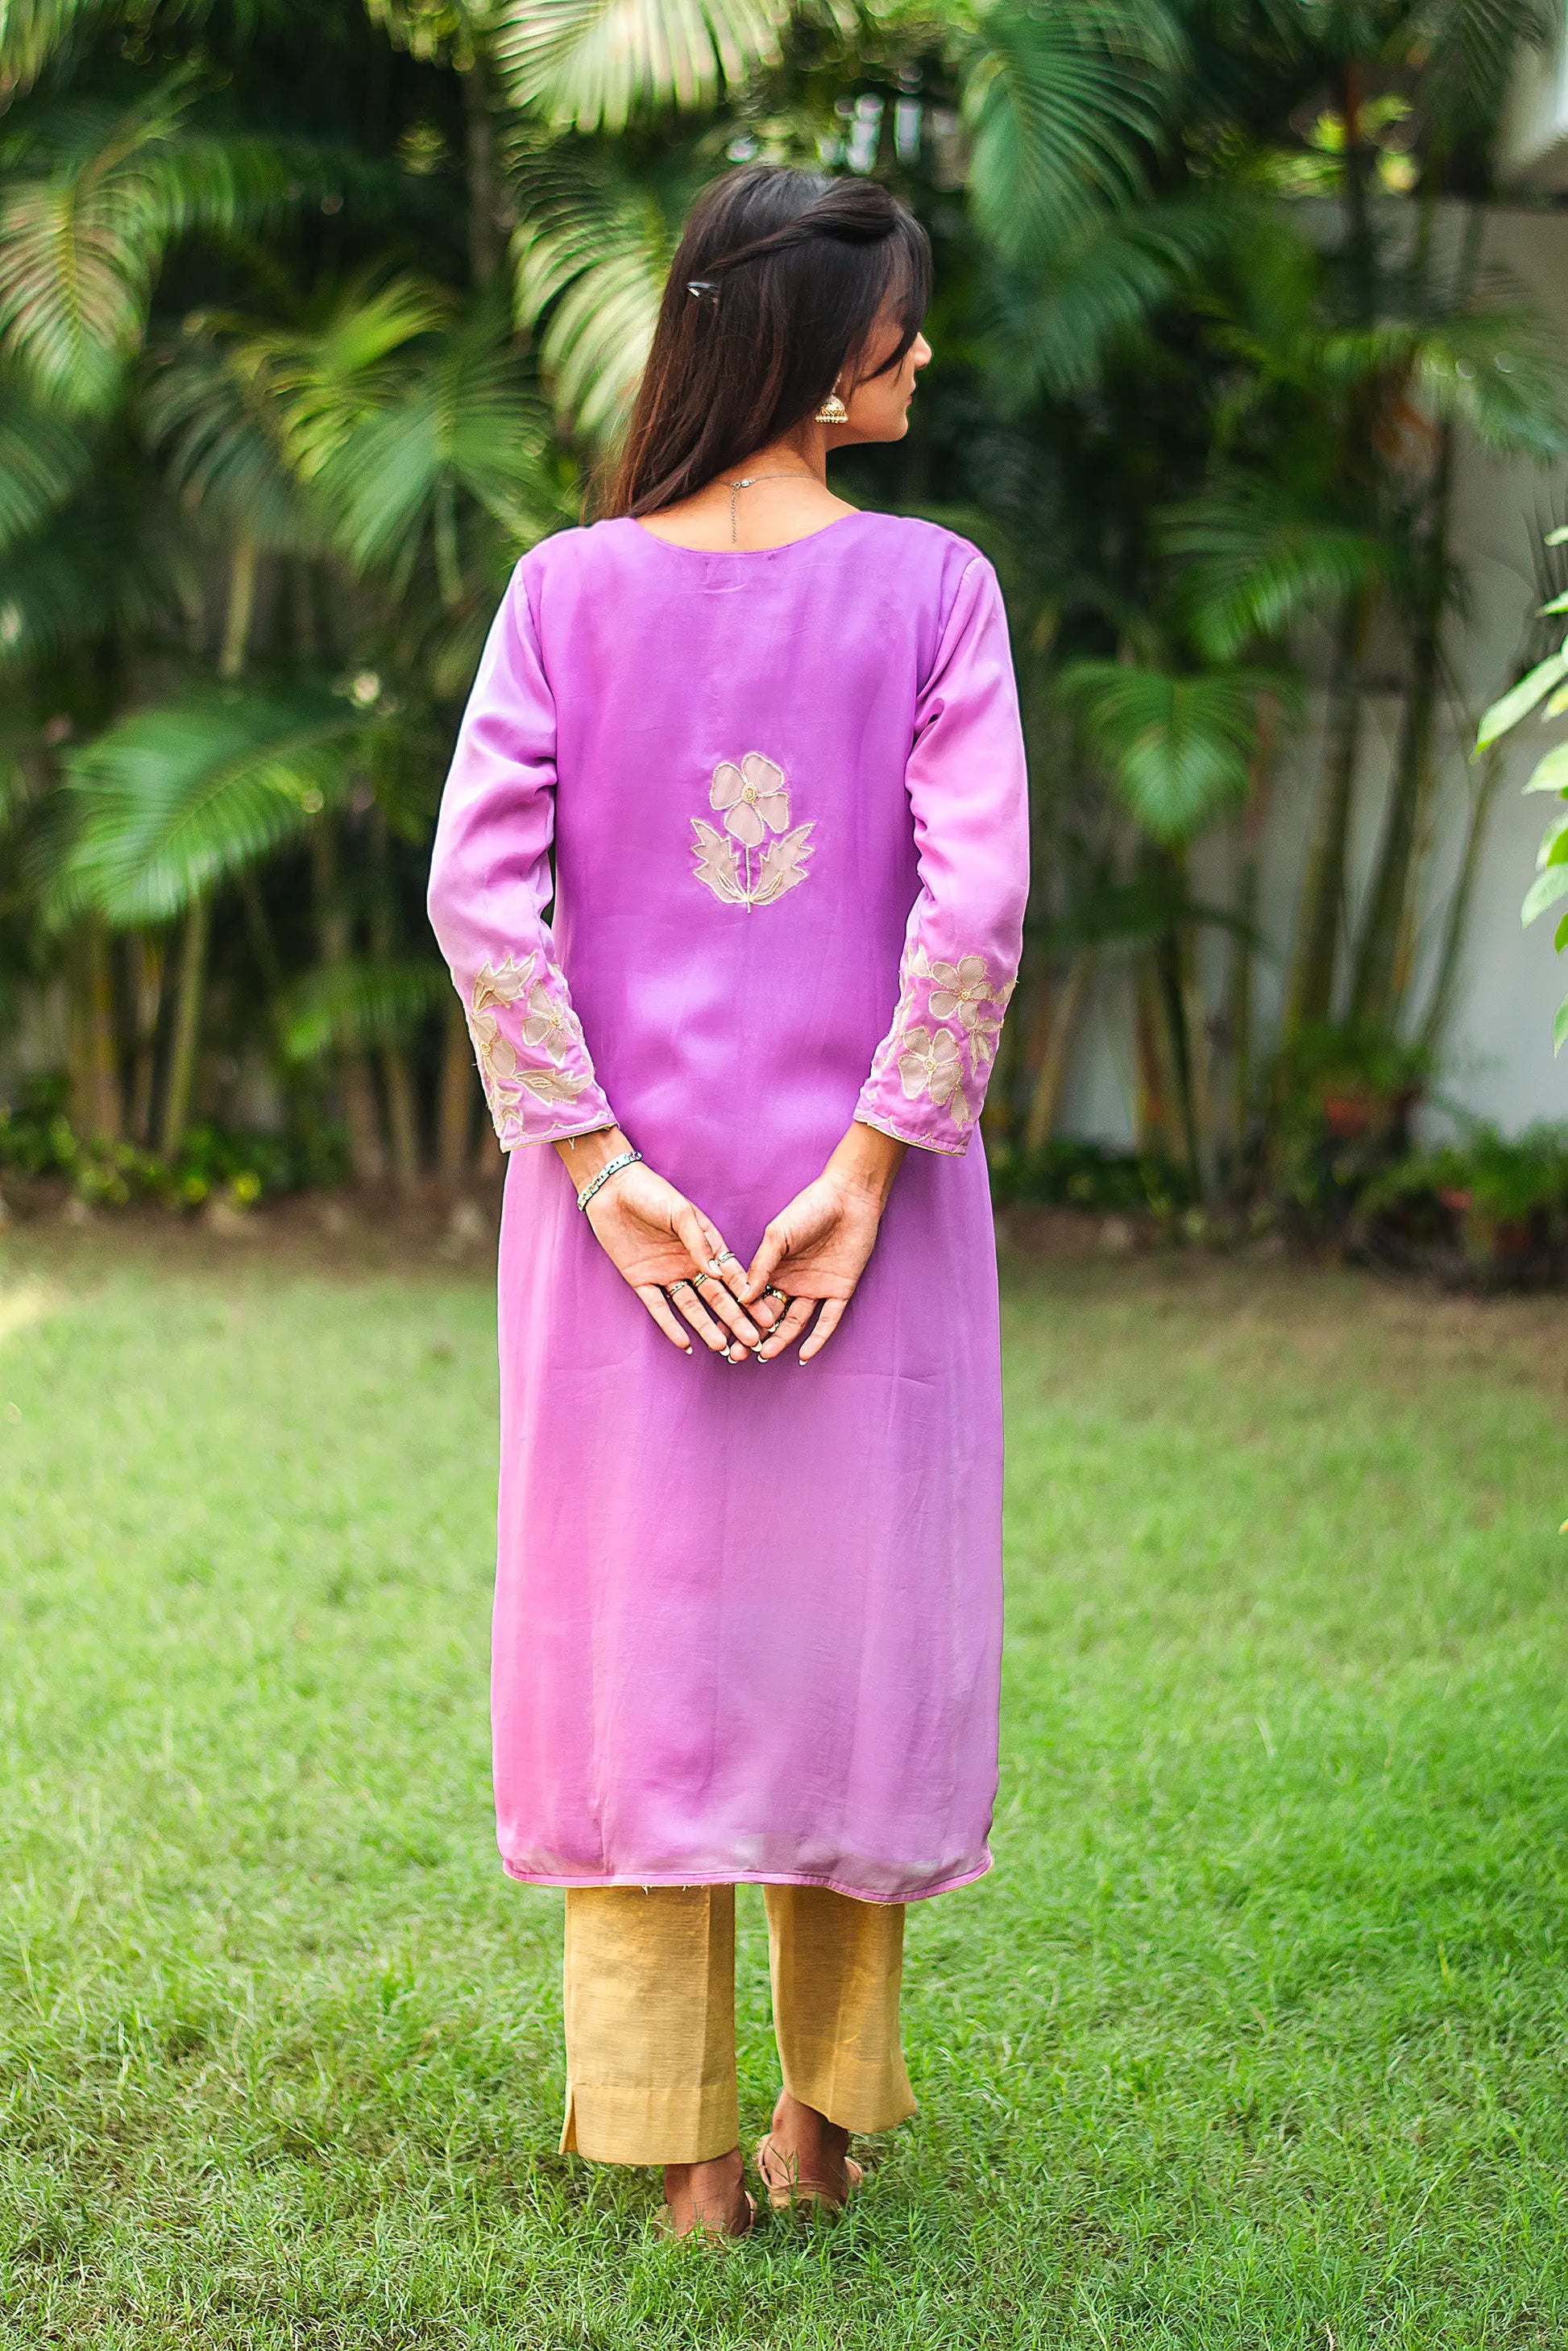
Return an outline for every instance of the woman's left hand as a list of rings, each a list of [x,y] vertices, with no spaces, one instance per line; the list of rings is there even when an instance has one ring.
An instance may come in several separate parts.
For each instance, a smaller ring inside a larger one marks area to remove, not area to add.
[[[671,1343],[690,1353],[690,1343],[681,1319],[711,1350],[740,1362],[759,1344],[763,1331],[738,1302],[745,1285],[739,1264],[711,1219],[663,1176],[640,1160],[622,1168],[596,1191],[584,1213],[597,1241]],[[630,1148],[618,1127],[557,1143],[558,1151],[578,1188]]]

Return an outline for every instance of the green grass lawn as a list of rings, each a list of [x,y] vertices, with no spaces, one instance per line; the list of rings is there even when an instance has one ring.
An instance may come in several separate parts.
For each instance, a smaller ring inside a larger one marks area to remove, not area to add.
[[[1568,1739],[1568,1314],[1562,1304],[1450,1301],[1271,1266],[1019,1265],[1009,1275],[1010,1635],[995,1873],[911,1913],[905,2016],[920,2116],[881,2143],[863,2199],[836,2230],[772,2222],[731,2257],[662,2245],[649,2231],[654,2179],[559,2158],[559,1900],[503,1880],[488,1816],[486,1698],[493,1437],[492,1308],[482,1275],[327,1267],[295,1249],[23,1237],[0,1258],[0,2343],[33,2346],[1561,2346],[1568,2334],[1568,1990],[1563,1972]],[[759,1897],[746,1896],[742,1961],[743,2124],[760,2129],[773,2089]]]

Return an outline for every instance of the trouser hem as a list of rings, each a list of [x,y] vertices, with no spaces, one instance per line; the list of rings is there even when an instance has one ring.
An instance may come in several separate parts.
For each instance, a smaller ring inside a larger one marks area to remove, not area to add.
[[[695,2090],[664,2090],[631,2086],[570,2084],[559,2149],[596,2162],[642,2166],[709,2161],[734,2149],[738,2142],[737,2096],[734,2082],[706,2085]]]

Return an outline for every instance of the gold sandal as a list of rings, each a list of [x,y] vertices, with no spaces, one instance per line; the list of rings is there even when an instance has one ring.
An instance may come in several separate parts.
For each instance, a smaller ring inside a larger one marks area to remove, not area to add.
[[[790,2159],[774,2146],[770,2132],[758,2141],[754,2154],[757,2168],[772,2210],[783,2211],[801,2207],[814,2208],[837,2214],[863,2181],[862,2166],[845,2155],[846,2189],[843,2197],[825,2182],[798,2177]]]

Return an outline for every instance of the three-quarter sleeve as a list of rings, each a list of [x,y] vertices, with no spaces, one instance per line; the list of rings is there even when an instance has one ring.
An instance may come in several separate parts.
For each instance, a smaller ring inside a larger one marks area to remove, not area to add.
[[[554,828],[556,716],[521,570],[516,572],[490,631],[462,724],[436,825],[428,893],[429,917],[464,1008],[489,1108],[502,1149],[586,1133],[613,1123],[542,914],[552,892],[549,854]]]
[[[1027,772],[1006,618],[995,573],[984,558],[975,557],[964,572],[929,675],[918,701],[906,781],[914,817],[920,890],[907,925],[897,1005],[857,1104],[856,1119],[919,1148],[954,1154],[965,1153],[985,1096],[1004,1011],[1016,980],[1030,873]]]

